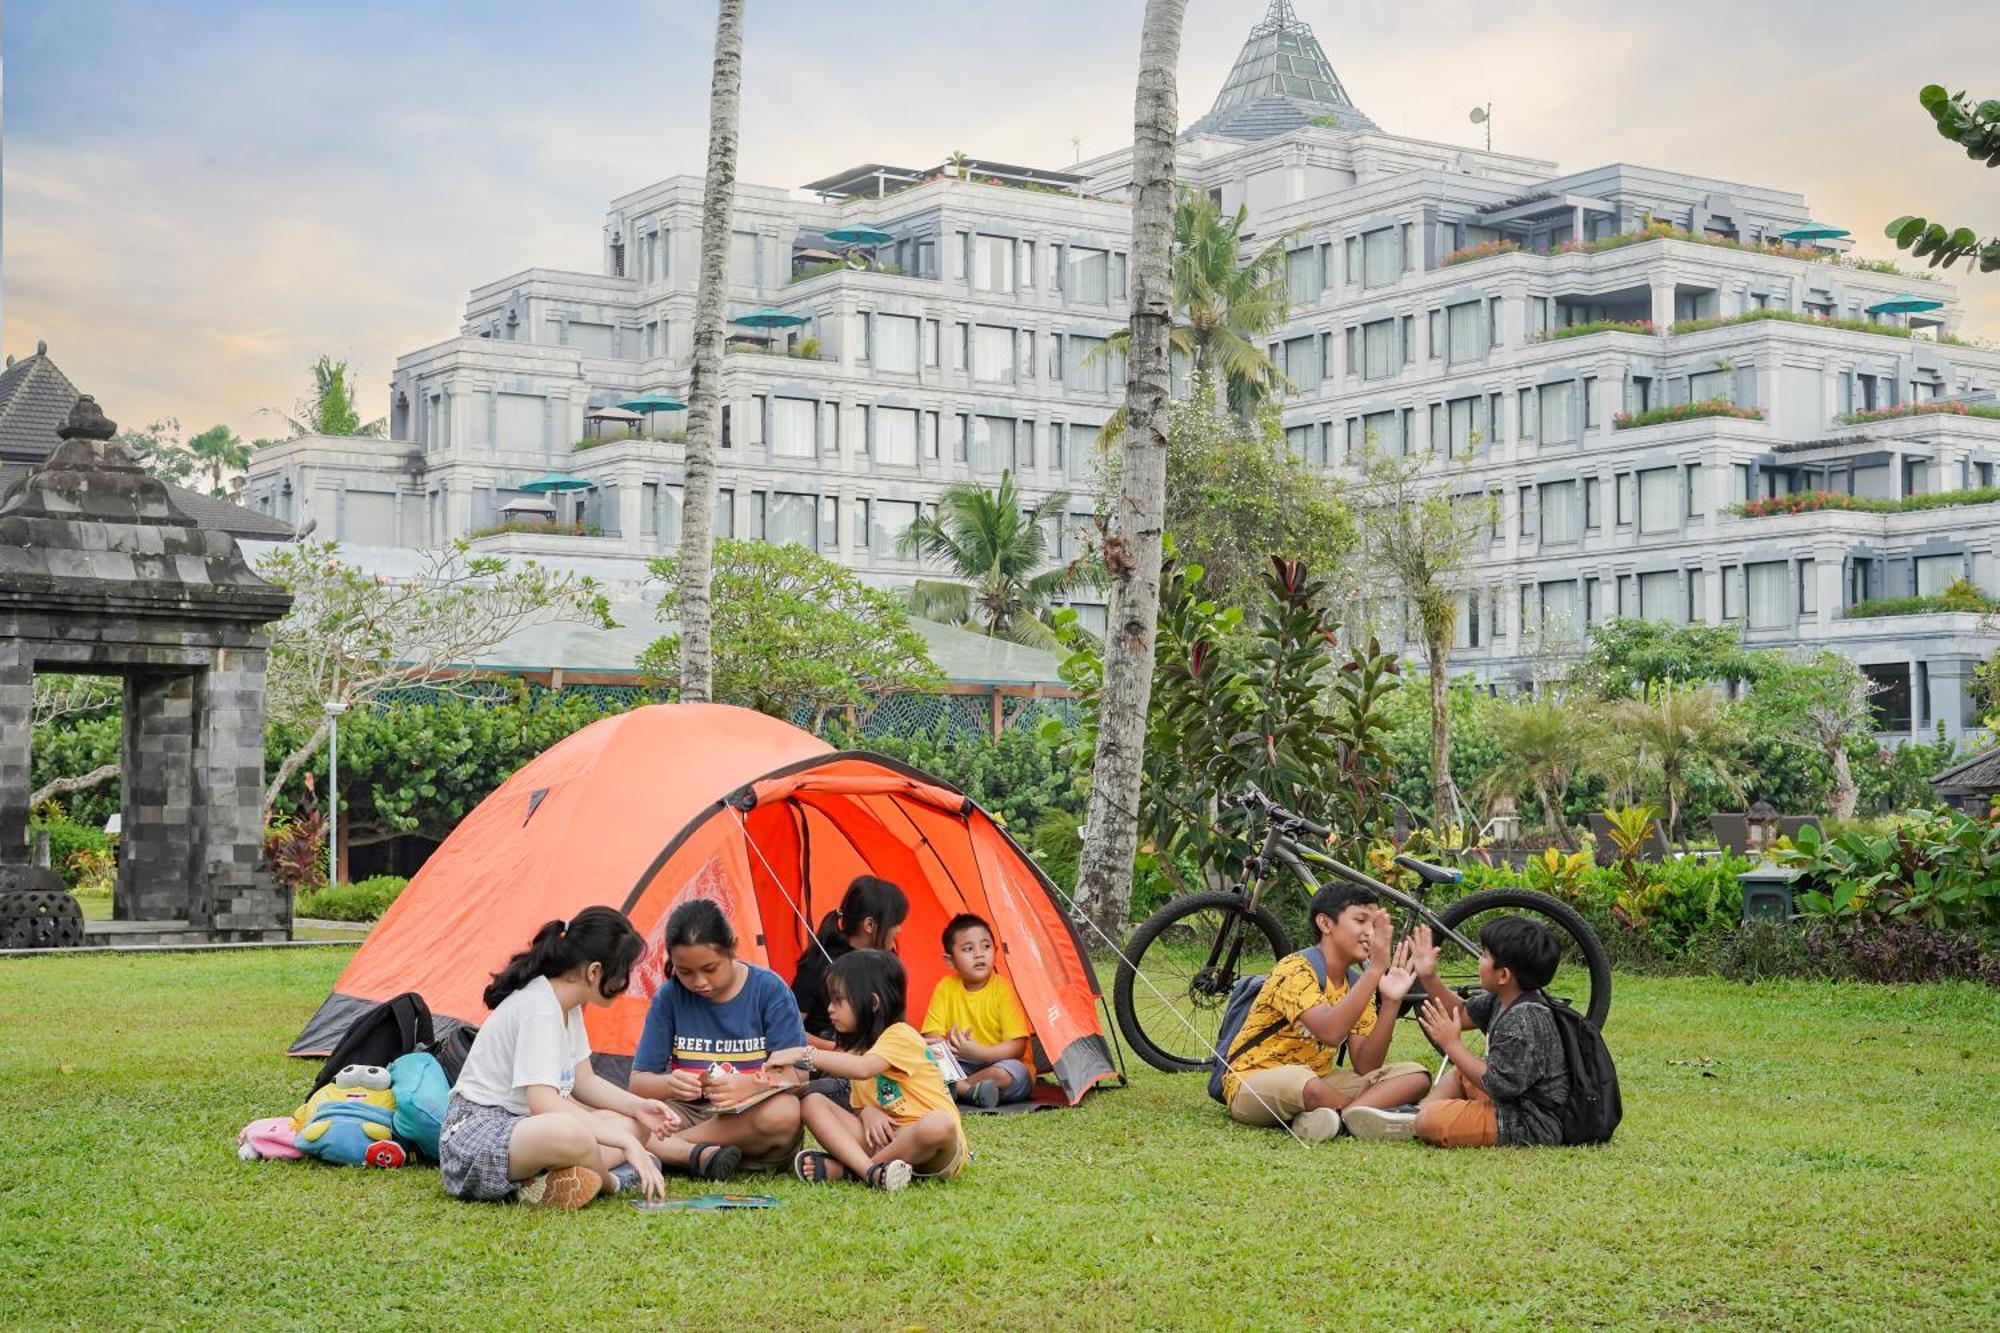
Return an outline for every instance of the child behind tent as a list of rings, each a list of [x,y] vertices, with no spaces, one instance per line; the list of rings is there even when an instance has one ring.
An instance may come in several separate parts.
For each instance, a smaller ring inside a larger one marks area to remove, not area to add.
[[[968,1074],[952,1088],[956,1101],[989,1110],[1002,1102],[1025,1102],[1033,1089],[1034,1073],[1028,1062],[1032,1028],[1012,984],[994,971],[996,948],[991,926],[979,916],[963,912],[948,923],[941,936],[946,957],[954,971],[937,982],[921,1028],[926,1037],[944,1040]]]

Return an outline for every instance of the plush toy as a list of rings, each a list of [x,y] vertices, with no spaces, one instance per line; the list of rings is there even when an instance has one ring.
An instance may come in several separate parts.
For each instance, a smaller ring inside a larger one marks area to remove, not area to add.
[[[251,1161],[266,1159],[297,1160],[304,1156],[295,1143],[298,1127],[288,1116],[277,1116],[256,1120],[245,1126],[237,1136],[238,1155],[242,1160]]]
[[[298,1128],[295,1144],[302,1153],[335,1164],[399,1167],[407,1160],[405,1150],[393,1137],[394,1100],[388,1072],[381,1067],[353,1065],[343,1068],[331,1083],[321,1088],[292,1116]]]

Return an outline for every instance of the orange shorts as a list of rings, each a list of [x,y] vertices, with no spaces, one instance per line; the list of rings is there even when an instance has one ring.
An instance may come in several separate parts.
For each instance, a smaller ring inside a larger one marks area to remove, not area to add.
[[[1497,1123],[1495,1109],[1489,1097],[1477,1088],[1466,1085],[1464,1099],[1435,1099],[1421,1104],[1415,1129],[1416,1138],[1436,1146],[1449,1148],[1497,1146]]]

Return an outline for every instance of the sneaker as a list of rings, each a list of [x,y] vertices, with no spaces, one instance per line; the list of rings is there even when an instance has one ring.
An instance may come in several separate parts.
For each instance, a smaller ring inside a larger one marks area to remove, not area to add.
[[[517,1196],[520,1202],[567,1210],[581,1209],[595,1199],[603,1188],[603,1177],[596,1171],[580,1165],[540,1174],[519,1188]]]
[[[961,1104],[967,1105],[983,1110],[994,1110],[999,1104],[1000,1089],[998,1085],[990,1082],[975,1083],[961,1082],[954,1086],[954,1100]]]
[[[616,1194],[639,1190],[640,1186],[639,1172],[629,1163],[620,1163],[609,1171],[606,1193]],[[654,1164],[657,1170],[661,1165],[658,1158],[654,1158]]]
[[[1344,1117],[1348,1132],[1358,1140],[1404,1140],[1413,1136],[1417,1116],[1413,1110],[1390,1110],[1363,1106],[1348,1108]]]
[[[1340,1112],[1331,1108],[1317,1108],[1301,1112],[1291,1123],[1292,1132],[1304,1143],[1311,1144],[1331,1139],[1339,1133],[1342,1125],[1342,1116]]]

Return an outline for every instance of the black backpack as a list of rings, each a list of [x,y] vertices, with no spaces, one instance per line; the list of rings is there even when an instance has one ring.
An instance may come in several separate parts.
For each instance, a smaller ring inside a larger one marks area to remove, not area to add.
[[[421,996],[414,992],[405,992],[364,1012],[348,1029],[322,1066],[312,1088],[313,1093],[332,1081],[341,1069],[349,1065],[386,1066],[400,1056],[419,1051],[431,1051],[435,1044],[432,1014]]]
[[[1237,1038],[1252,1006],[1268,978],[1268,973],[1238,978],[1231,990],[1218,1031],[1211,1059],[1208,1092],[1212,1099],[1224,1103],[1223,1081],[1233,1062],[1289,1025],[1284,1019],[1274,1022],[1237,1043]],[[1323,956],[1316,947],[1298,951],[1309,958],[1316,980],[1323,989],[1326,984],[1326,965]],[[1348,980],[1352,983],[1354,975],[1351,969]]]
[[[1538,997],[1552,1015],[1562,1047],[1569,1084],[1567,1100],[1553,1109],[1559,1121],[1563,1145],[1585,1145],[1609,1142],[1622,1117],[1622,1101],[1615,1066],[1600,1031],[1565,1001],[1557,1000],[1542,992]]]

